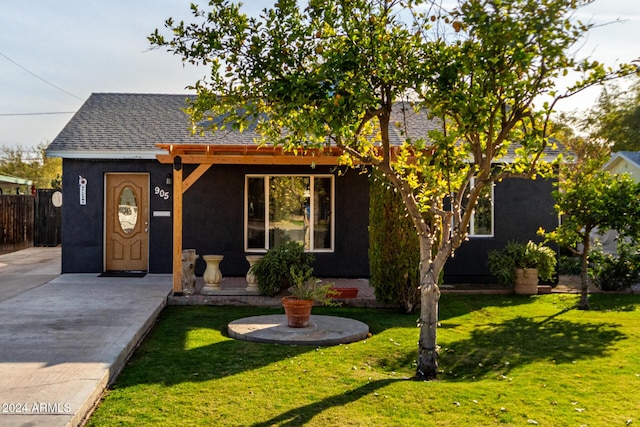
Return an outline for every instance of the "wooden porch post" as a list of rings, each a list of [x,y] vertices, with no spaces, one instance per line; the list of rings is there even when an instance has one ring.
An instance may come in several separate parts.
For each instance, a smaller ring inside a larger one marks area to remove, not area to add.
[[[182,293],[182,245],[183,235],[182,231],[183,225],[183,192],[182,190],[183,172],[181,159],[179,155],[174,159],[173,176],[173,293]]]

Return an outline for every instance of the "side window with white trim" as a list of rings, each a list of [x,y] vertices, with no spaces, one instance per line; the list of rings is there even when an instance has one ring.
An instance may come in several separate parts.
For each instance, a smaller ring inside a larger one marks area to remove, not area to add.
[[[493,237],[494,233],[494,186],[492,184],[483,188],[478,198],[471,220],[469,230],[469,237]],[[472,178],[471,185],[473,188],[474,182]]]

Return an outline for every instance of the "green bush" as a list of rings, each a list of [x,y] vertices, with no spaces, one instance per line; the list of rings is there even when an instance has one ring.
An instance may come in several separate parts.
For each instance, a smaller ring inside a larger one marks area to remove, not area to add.
[[[419,243],[414,226],[406,215],[404,204],[399,194],[392,190],[391,184],[378,173],[373,173],[370,184],[369,243],[370,283],[374,289],[376,298],[380,302],[392,304],[398,303],[408,312],[412,312],[420,303],[419,281]]]
[[[263,258],[251,267],[251,271],[257,279],[259,288],[261,293],[268,296],[272,296],[288,288],[294,284],[294,275],[305,277],[311,276],[313,272],[313,266],[314,256],[310,253],[305,252],[303,246],[297,242],[289,240],[276,247],[269,249]]]
[[[580,257],[563,255],[559,257],[558,264],[558,274],[563,275],[579,275],[581,271],[581,261]]]
[[[628,289],[640,282],[640,254],[638,246],[627,243],[618,244],[618,255],[614,255],[602,252],[601,248],[597,248],[589,253],[590,265],[589,273],[595,286],[605,291],[618,291]]]

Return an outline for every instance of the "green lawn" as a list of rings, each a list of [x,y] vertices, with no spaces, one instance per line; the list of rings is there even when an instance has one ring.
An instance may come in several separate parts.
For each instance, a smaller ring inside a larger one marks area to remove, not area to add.
[[[576,311],[577,296],[556,294],[532,297],[485,295],[442,295],[439,335],[441,376],[434,382],[411,381],[417,349],[416,316],[381,310],[342,308],[314,308],[314,313],[355,318],[368,324],[373,335],[365,341],[333,347],[294,347],[236,341],[225,336],[227,323],[238,318],[283,311],[254,308],[220,307],[168,307],[89,421],[90,426],[130,425],[135,426],[405,426],[525,426],[611,426],[640,425],[640,296],[591,295],[593,311]]]

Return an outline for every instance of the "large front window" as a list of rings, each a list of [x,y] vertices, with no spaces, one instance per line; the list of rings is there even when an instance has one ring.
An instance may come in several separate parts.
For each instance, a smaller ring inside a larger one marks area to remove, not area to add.
[[[300,242],[307,251],[333,251],[333,226],[334,222],[333,211],[333,175],[248,175],[246,179],[245,218],[245,250],[266,250],[288,240]]]

